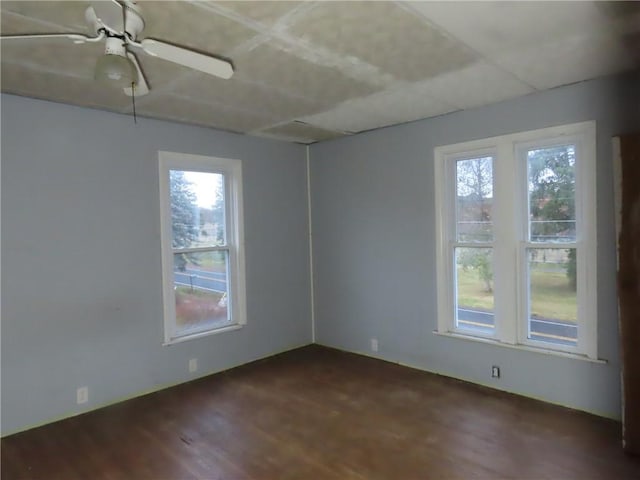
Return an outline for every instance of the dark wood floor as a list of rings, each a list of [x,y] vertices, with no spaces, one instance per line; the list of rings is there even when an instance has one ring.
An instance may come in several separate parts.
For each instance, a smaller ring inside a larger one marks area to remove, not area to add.
[[[620,425],[613,421],[368,358],[319,347],[311,346],[206,378],[2,439],[2,479],[32,478],[89,479],[373,479],[500,478],[537,479],[640,478],[640,460],[624,456],[620,446]]]

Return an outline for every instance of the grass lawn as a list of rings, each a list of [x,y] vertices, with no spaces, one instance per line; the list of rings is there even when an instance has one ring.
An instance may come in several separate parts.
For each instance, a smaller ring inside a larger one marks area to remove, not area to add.
[[[532,315],[540,317],[575,322],[577,310],[576,293],[571,290],[565,271],[551,272],[534,269],[531,276],[532,298]],[[486,292],[484,282],[479,279],[477,272],[472,269],[466,271],[458,267],[458,306],[467,308],[485,310],[493,310],[493,293]]]
[[[207,255],[202,255],[199,259],[199,264],[196,266],[204,270],[216,271],[220,272],[225,271],[226,267],[226,261],[223,253],[219,252],[213,252]]]
[[[197,253],[189,254],[185,256],[187,268],[193,268],[207,271],[220,272],[226,272],[226,258],[224,252],[214,251],[215,252]]]

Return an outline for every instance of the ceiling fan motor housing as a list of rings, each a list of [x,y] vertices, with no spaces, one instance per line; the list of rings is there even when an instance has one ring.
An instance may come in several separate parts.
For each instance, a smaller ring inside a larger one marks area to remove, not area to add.
[[[120,38],[116,37],[107,37],[105,47],[105,55],[117,55],[121,56],[126,57],[126,50],[124,41]]]

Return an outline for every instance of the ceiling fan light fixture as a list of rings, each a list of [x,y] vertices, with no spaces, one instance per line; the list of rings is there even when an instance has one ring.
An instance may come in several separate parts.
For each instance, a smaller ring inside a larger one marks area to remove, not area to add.
[[[132,83],[137,84],[138,80],[137,71],[132,61],[128,57],[115,54],[106,53],[98,58],[95,69],[95,80],[103,81],[117,87],[131,87]]]

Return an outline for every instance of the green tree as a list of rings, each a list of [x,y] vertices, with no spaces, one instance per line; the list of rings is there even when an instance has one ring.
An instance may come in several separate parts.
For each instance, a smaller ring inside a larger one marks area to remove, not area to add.
[[[571,146],[561,146],[528,151],[528,173],[532,240],[567,239],[575,239],[575,149]],[[575,290],[576,286],[576,254],[575,249],[568,249],[567,261],[565,269],[570,286]]]
[[[170,170],[170,191],[171,207],[172,229],[172,244],[173,248],[186,248],[192,246],[198,237],[199,229],[196,216],[196,194],[193,192],[191,184],[185,177],[184,172],[180,171]],[[184,271],[188,260],[193,260],[186,254],[180,254],[174,259],[180,271]]]
[[[224,175],[217,175],[215,190],[215,198],[214,203],[212,206],[212,220],[216,227],[216,240],[218,244],[222,244],[224,242],[225,230],[225,213],[224,190]]]
[[[491,251],[489,248],[461,248],[458,257],[458,262],[462,267],[466,271],[471,268],[477,273],[479,279],[483,281],[485,286],[485,291],[490,294],[493,290],[492,285],[493,277]]]

